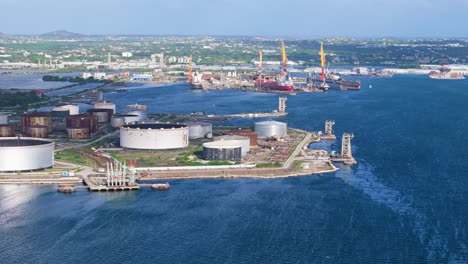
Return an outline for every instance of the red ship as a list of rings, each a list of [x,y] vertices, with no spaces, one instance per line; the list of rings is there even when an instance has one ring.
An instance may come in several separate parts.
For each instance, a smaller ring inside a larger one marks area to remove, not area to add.
[[[294,87],[294,86],[289,84],[283,85],[281,84],[277,81],[267,80],[260,78],[259,78],[255,80],[255,87],[260,88],[266,88],[272,90],[289,91],[293,91]]]
[[[293,91],[294,89],[293,83],[289,79],[289,75],[287,69],[288,61],[284,44],[284,40],[282,43],[282,65],[281,74],[275,78],[275,76],[262,76],[262,53],[260,50],[260,61],[258,69],[259,69],[259,73],[256,78],[254,86],[257,88],[261,88],[266,89],[282,91]]]

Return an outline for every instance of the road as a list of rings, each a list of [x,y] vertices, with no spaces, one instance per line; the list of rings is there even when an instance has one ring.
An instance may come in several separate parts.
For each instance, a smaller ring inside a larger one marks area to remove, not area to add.
[[[295,162],[295,160],[297,156],[304,146],[310,142],[311,136],[312,134],[307,132],[306,136],[304,138],[296,147],[289,157],[284,163],[282,167],[283,168],[285,169],[290,168],[291,165],[294,160]]]

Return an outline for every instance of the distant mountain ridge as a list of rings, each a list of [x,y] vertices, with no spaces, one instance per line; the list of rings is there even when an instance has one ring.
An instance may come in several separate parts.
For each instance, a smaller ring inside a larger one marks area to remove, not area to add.
[[[57,38],[78,38],[85,37],[87,36],[79,33],[70,32],[65,30],[57,30],[52,32],[44,33],[39,35],[40,37]]]

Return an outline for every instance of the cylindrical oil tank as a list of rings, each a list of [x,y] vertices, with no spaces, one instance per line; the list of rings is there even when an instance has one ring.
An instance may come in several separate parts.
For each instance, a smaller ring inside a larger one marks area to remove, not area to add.
[[[15,135],[15,126],[11,125],[7,125],[1,124],[0,127],[0,137],[14,137]]]
[[[139,124],[129,124],[125,125],[120,128],[120,146],[124,148],[137,149],[148,149],[152,150],[165,149],[172,149],[185,148],[189,145],[188,126],[183,124],[155,123],[147,123],[145,124],[141,123]]]
[[[97,132],[98,128],[98,119],[96,116],[85,114],[81,114],[77,115],[69,116],[67,118],[67,128],[89,128],[89,133],[93,134]]]
[[[26,136],[36,138],[47,138],[49,133],[48,131],[48,127],[46,126],[36,125],[34,126],[30,126],[26,128]]]
[[[209,133],[212,133],[212,125],[211,123],[203,122],[188,122],[186,123],[189,127],[189,138],[192,139],[204,138],[208,136]]]
[[[112,109],[114,114],[116,111],[116,105],[113,103],[106,101],[102,102],[99,102],[94,104],[94,108],[97,109]]]
[[[132,105],[127,105],[126,108],[137,109],[138,109],[142,110],[147,111],[147,107],[146,105],[134,104],[130,104]]]
[[[34,138],[25,138],[10,137],[6,138],[0,138],[0,171],[8,172],[21,171],[27,171],[43,169],[53,167],[54,161],[54,149],[55,143],[49,140]]]
[[[115,127],[119,127],[125,124],[127,124],[140,121],[140,117],[137,115],[122,115],[118,114],[120,115],[113,115],[111,119],[111,126]]]
[[[52,132],[52,119],[50,113],[33,112],[31,113],[27,113],[22,116],[21,121],[21,128],[23,133],[26,133],[27,127],[32,126],[38,126],[36,125],[43,126],[47,126],[48,130],[48,132]]]
[[[68,138],[71,139],[88,139],[90,138],[90,134],[88,126],[83,128],[67,128]]]
[[[68,104],[70,105],[65,105],[61,106],[61,108],[66,109],[70,110],[69,111],[69,115],[78,115],[80,110],[78,105],[74,105]]]
[[[255,132],[257,133],[258,137],[259,138],[263,139],[265,138],[269,138],[274,136],[278,136],[282,137],[286,136],[287,132],[287,124],[282,122],[274,121],[261,121],[263,122],[259,122],[255,123]]]
[[[87,112],[92,115],[96,116],[98,118],[98,122],[101,123],[106,123],[111,121],[111,118],[113,114],[113,110],[109,109],[89,109]]]
[[[60,107],[56,107],[51,110],[51,114],[53,119],[59,119],[63,120],[70,114],[70,110],[65,108]]]
[[[0,113],[0,125],[4,125],[8,124],[8,115],[4,113]]]
[[[221,140],[222,141],[216,141],[205,143],[203,145],[203,160],[212,160],[233,161],[240,161],[242,154],[241,145],[236,142],[229,141],[225,141]]]
[[[245,136],[233,135],[223,135],[225,136],[221,136],[215,137],[212,139],[215,141],[229,141],[237,144],[241,146],[241,153],[242,155],[246,155],[250,150],[250,138]]]
[[[246,129],[240,129],[236,130],[231,130],[224,132],[224,134],[229,135],[236,135],[249,137],[250,141],[250,147],[256,147],[257,145],[257,133],[254,131]]]
[[[123,116],[117,115],[113,115],[111,119],[111,126],[115,128],[120,127],[125,124],[125,117]]]
[[[147,112],[145,110],[137,109],[127,108],[122,111],[122,114],[127,115],[137,115],[138,117],[138,121],[143,121],[147,119]]]

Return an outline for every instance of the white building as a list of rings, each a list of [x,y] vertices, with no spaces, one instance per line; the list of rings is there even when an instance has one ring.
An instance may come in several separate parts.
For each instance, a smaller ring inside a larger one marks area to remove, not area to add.
[[[99,72],[95,72],[97,73],[94,73],[94,79],[100,80],[101,79],[105,79],[106,77],[106,73]]]
[[[132,52],[122,52],[122,57],[124,57],[129,58],[133,56]]]
[[[92,74],[88,72],[84,72],[83,74],[82,72],[82,78],[85,79],[89,79],[87,78],[94,76]]]

